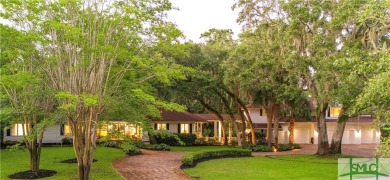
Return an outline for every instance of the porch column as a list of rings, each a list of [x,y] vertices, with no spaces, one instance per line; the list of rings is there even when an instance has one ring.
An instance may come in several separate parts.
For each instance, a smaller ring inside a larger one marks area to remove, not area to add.
[[[218,121],[214,121],[214,138],[217,138],[218,134],[217,135],[218,129]]]
[[[222,129],[221,127],[221,123],[222,122],[218,121],[218,141],[222,141],[222,136],[221,138],[222,135],[222,131],[221,133]]]

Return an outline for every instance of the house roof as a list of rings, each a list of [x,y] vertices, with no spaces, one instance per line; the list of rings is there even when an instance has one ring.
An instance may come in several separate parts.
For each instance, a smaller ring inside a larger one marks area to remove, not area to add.
[[[217,116],[217,115],[210,113],[206,114],[193,114],[203,119],[208,120],[219,120]],[[227,114],[221,114],[224,119],[227,119],[231,117]]]
[[[161,112],[161,117],[159,118],[153,118],[152,121],[155,122],[167,121],[188,122],[207,122],[207,120],[195,115],[185,111],[183,112],[171,111],[163,110],[159,111]]]
[[[252,103],[251,103],[247,105],[246,108],[259,108],[262,106]]]

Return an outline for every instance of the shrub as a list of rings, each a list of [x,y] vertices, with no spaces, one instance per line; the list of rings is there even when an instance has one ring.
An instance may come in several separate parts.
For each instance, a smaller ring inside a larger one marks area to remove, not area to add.
[[[293,149],[301,149],[301,146],[298,144],[291,144]]]
[[[234,146],[238,146],[238,141],[236,140],[231,140],[231,141],[230,145],[236,147]]]
[[[216,138],[209,138],[208,141],[208,145],[219,145],[219,143]]]
[[[278,144],[278,151],[286,151],[294,149],[299,149],[302,147],[298,144]]]
[[[71,138],[64,138],[61,140],[62,144],[72,144],[73,143],[73,139]]]
[[[205,138],[197,138],[195,141],[195,145],[208,145],[207,140],[206,142]]]
[[[101,141],[101,144],[105,147],[121,148],[120,147],[121,143],[119,141],[113,140],[108,140],[106,141]]]
[[[153,150],[157,150],[170,151],[170,146],[166,144],[162,144],[164,143],[160,144],[152,144],[144,145],[143,148],[146,149]]]
[[[252,147],[252,151],[255,152],[272,152],[272,147],[269,147],[265,145],[256,145]]]
[[[195,152],[184,155],[181,159],[182,163],[187,166],[190,166],[194,164],[194,162],[196,162],[203,159],[213,158],[226,157],[247,157],[251,156],[251,152],[250,150],[238,149],[226,149],[224,150],[208,150]]]
[[[164,143],[165,144],[172,146],[176,146],[180,145],[181,146],[185,145],[185,144],[177,135],[165,130],[161,130],[163,131],[157,131],[155,134],[156,140],[158,144]]]
[[[190,146],[195,144],[196,136],[197,135],[193,134],[187,133],[189,134],[176,134],[179,138],[180,140],[184,142],[186,146]]]
[[[132,144],[139,148],[142,148],[144,145],[142,141],[140,140],[134,140],[130,141]]]
[[[256,145],[249,143],[243,143],[241,148],[244,149],[252,150],[252,148],[256,146]]]
[[[121,142],[120,149],[121,147],[123,151],[128,155],[134,155],[141,154],[141,153],[140,149],[133,144],[131,144],[131,143],[127,141],[122,143]]]

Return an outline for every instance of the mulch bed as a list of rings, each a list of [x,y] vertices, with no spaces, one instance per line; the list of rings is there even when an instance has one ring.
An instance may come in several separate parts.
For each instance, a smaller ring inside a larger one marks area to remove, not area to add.
[[[13,179],[36,179],[48,177],[52,176],[56,174],[57,174],[57,172],[52,170],[46,170],[42,169],[35,172],[30,170],[16,173],[14,174],[9,175],[8,178]]]
[[[74,159],[69,159],[61,161],[60,163],[77,163],[77,158],[72,158]],[[97,162],[97,160],[95,159],[93,159],[93,162]]]

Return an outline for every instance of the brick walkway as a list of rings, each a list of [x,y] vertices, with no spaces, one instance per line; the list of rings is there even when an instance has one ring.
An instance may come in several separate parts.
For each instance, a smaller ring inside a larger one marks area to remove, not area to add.
[[[122,159],[117,160],[112,163],[114,167],[124,179],[131,180],[190,180],[191,178],[183,172],[180,168],[181,163],[180,158],[187,152],[154,151],[146,150],[142,150],[142,155],[132,156],[128,156]],[[343,145],[342,150],[343,154],[356,155],[366,157],[373,157],[373,153],[378,145],[372,144],[366,144],[362,145]],[[317,149],[317,145],[301,145],[303,149],[298,149],[293,151],[275,152],[253,152],[252,156],[273,155],[303,154],[315,154]]]
[[[154,151],[146,150],[142,150],[142,155],[132,156],[128,156],[122,159],[116,160],[112,163],[113,167],[115,168],[124,179],[131,180],[190,180],[191,178],[187,175],[180,169],[181,164],[180,158],[187,152]]]

